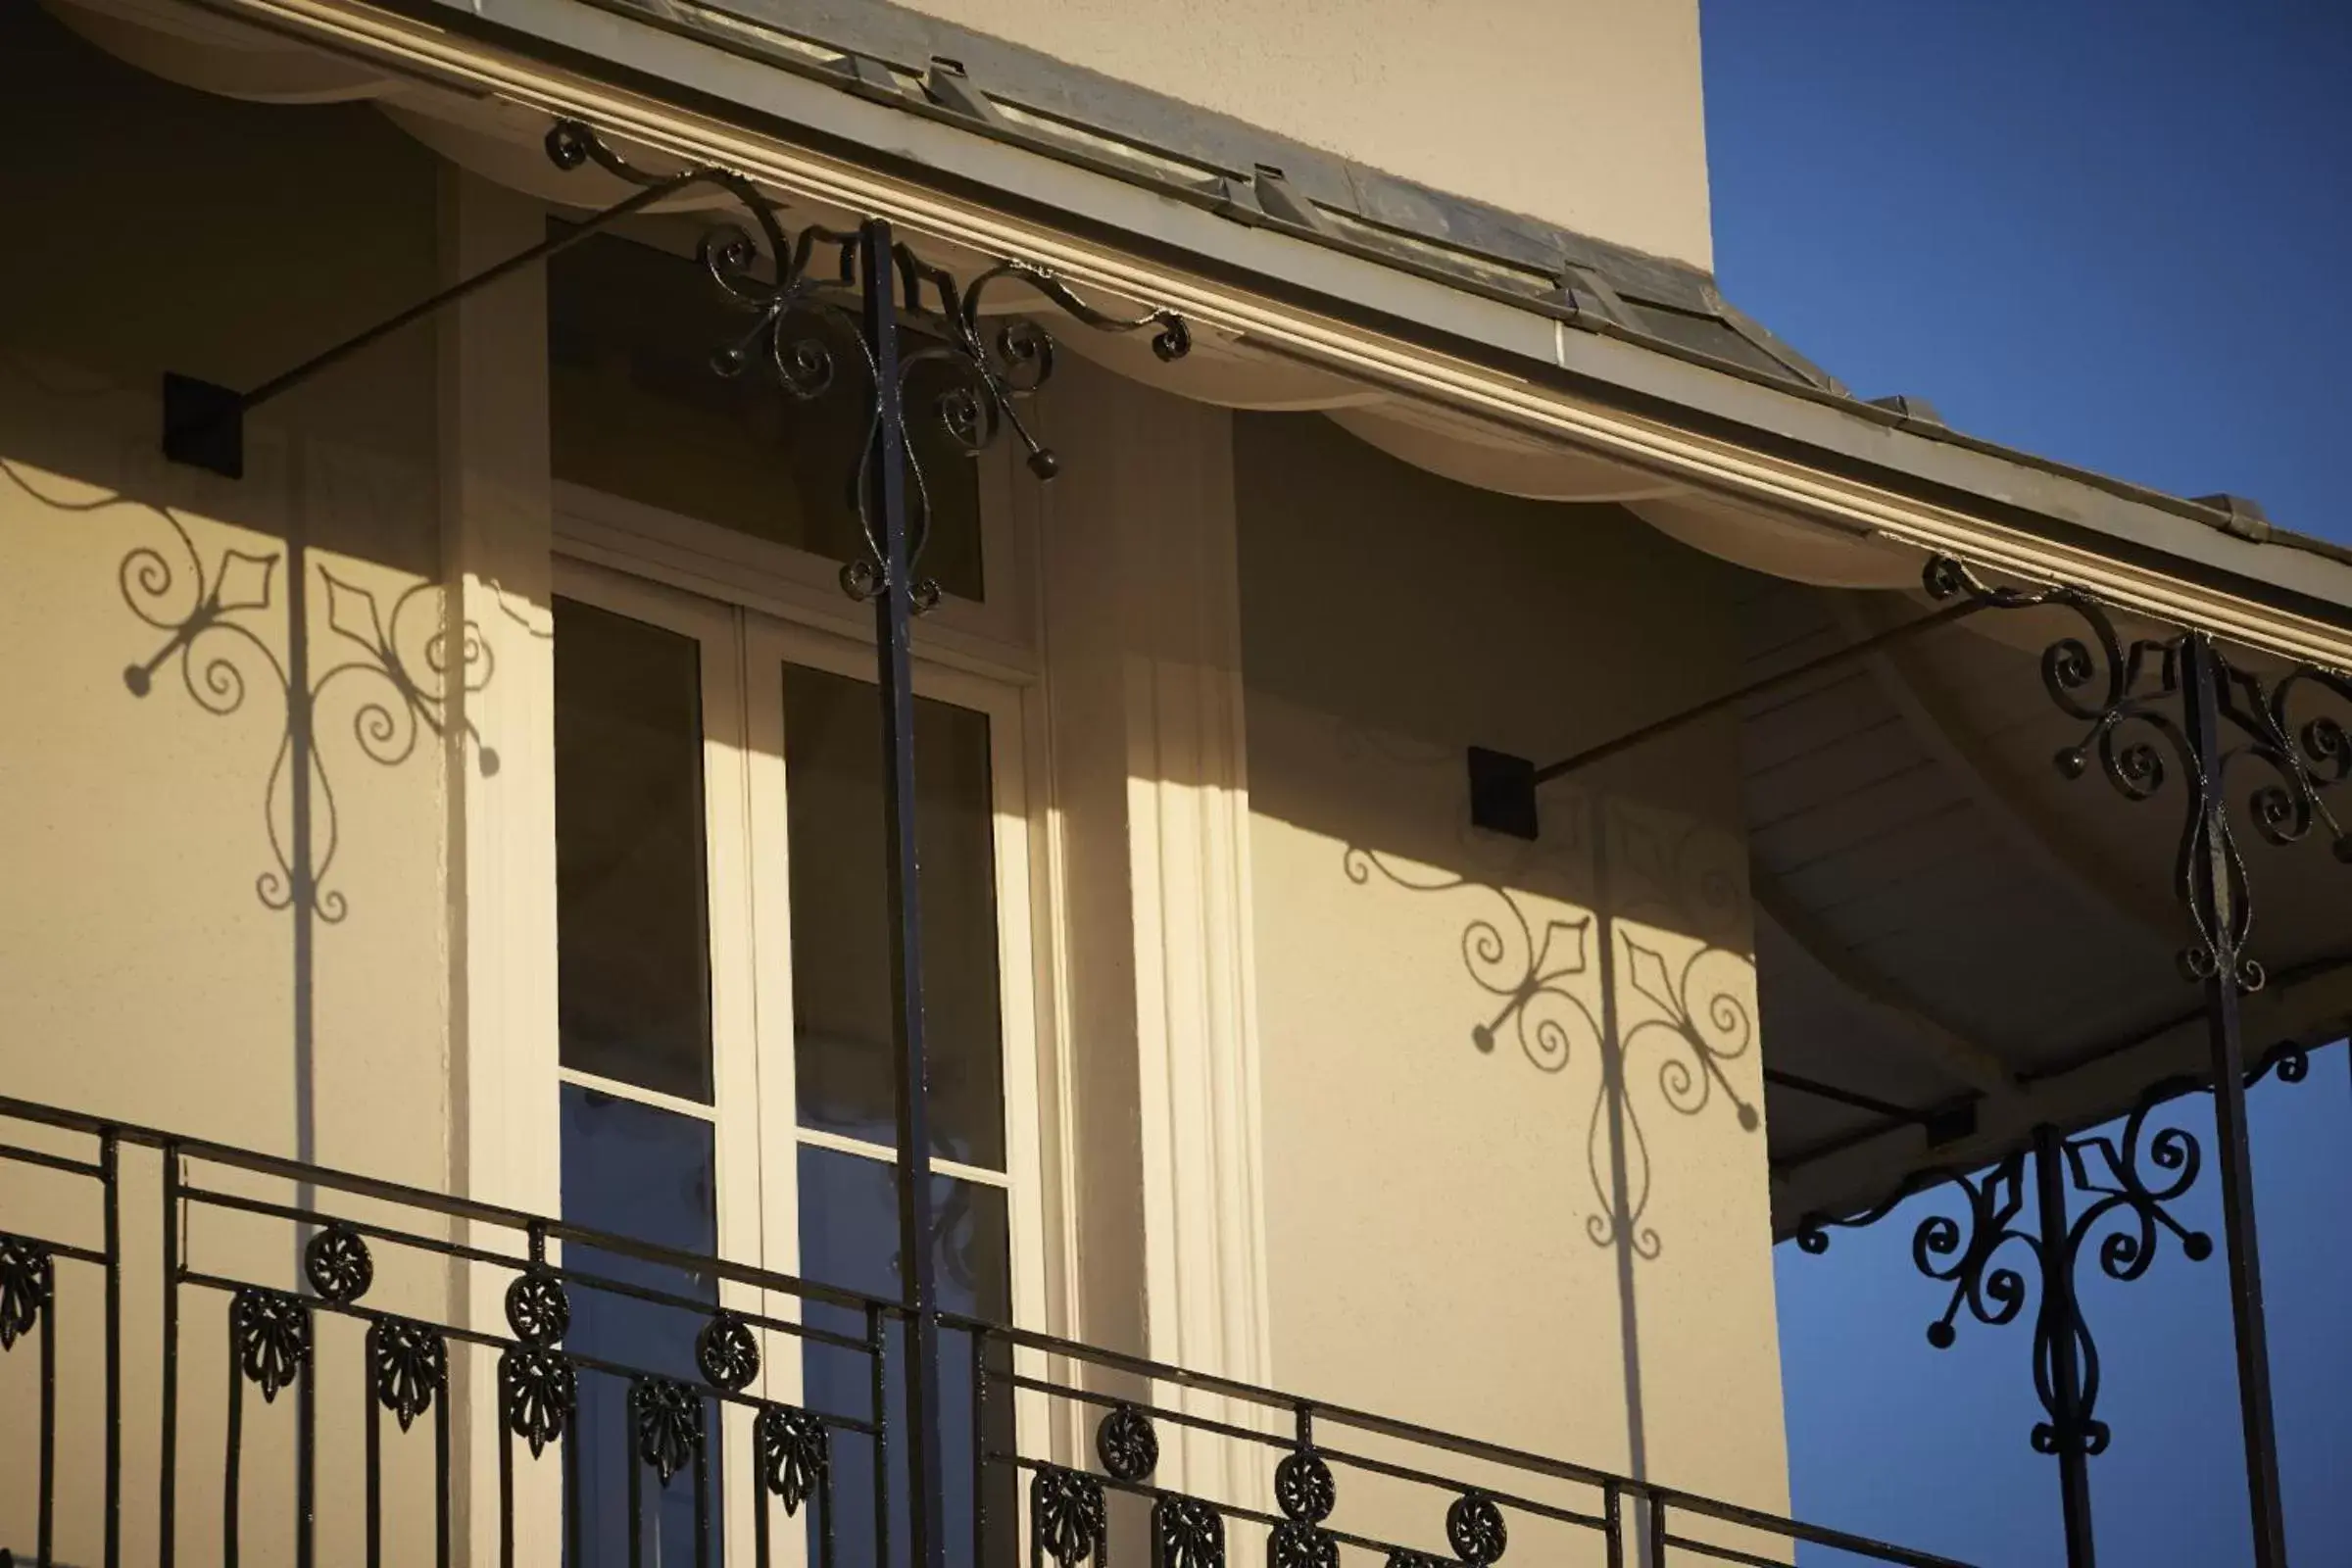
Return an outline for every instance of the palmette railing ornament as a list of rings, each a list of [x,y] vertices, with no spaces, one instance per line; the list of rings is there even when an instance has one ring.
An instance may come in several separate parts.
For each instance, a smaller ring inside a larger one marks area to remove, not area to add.
[[[54,1293],[54,1260],[49,1249],[29,1239],[0,1234],[0,1351],[13,1350],[19,1340],[33,1331]]]

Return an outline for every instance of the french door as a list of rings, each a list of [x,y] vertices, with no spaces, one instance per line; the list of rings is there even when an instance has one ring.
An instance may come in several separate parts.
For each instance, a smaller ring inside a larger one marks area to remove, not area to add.
[[[555,619],[563,1205],[566,1219],[671,1247],[707,1251],[885,1298],[901,1292],[879,715],[870,647],[599,568],[564,563]],[[972,675],[917,663],[916,776],[939,1282],[944,1308],[1000,1320],[1037,1319],[1042,1223],[1038,1208],[1027,843],[1016,690]],[[587,1374],[579,1392],[581,1562],[630,1563],[626,1381]],[[699,1312],[609,1293],[579,1292],[570,1349],[691,1381]],[[770,1337],[760,1395],[861,1418],[874,1400],[866,1357]],[[595,1270],[662,1296],[762,1312],[863,1338],[859,1314],[600,1253]],[[974,1485],[962,1337],[943,1342],[950,1539],[970,1528]],[[642,1562],[694,1563],[695,1481],[685,1475],[646,1496],[637,1529]],[[862,1500],[833,1520],[845,1561],[872,1561],[872,1451],[844,1445],[834,1455],[838,1495]],[[747,1540],[749,1470],[709,1477],[712,1513]],[[713,1412],[707,1446],[741,1465],[747,1445],[720,1439]],[[894,1487],[893,1558],[904,1556],[904,1482]],[[895,1372],[885,1401],[904,1398]]]

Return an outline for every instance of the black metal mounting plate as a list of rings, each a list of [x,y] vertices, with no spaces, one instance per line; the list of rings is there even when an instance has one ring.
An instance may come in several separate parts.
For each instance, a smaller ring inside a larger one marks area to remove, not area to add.
[[[193,377],[166,371],[163,386],[164,424],[163,449],[168,461],[201,468],[231,479],[242,479],[244,470],[243,428],[243,397],[237,391]]]
[[[1539,838],[1540,827],[1536,794],[1535,764],[1527,759],[1473,746],[1467,752],[1471,822],[1477,827],[1530,841]]]

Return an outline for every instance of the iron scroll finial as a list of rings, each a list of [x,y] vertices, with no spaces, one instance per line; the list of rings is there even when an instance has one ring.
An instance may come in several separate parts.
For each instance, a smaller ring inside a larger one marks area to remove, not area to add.
[[[789,394],[804,400],[821,395],[835,383],[835,348],[858,345],[874,410],[881,406],[856,321],[858,232],[811,225],[788,229],[775,204],[746,174],[718,164],[697,163],[665,175],[642,170],[622,158],[583,120],[557,119],[543,141],[549,161],[565,172],[593,166],[634,187],[628,196],[537,244],[450,286],[244,392],[172,371],[163,378],[163,450],[168,460],[238,480],[244,475],[244,416],[330,367],[516,272],[688,189],[715,187],[733,197],[742,219],[713,225],[699,248],[701,262],[725,298],[755,318],[747,332],[712,355],[719,373],[740,375],[764,359]],[[1172,308],[1154,307],[1125,318],[1096,307],[1052,269],[1019,258],[1000,260],[964,284],[904,244],[891,246],[903,325],[928,341],[901,359],[901,382],[919,366],[937,366],[952,373],[930,410],[966,454],[978,454],[1009,426],[1026,450],[1028,467],[1042,480],[1055,476],[1059,460],[1030,430],[1017,408],[1052,376],[1054,341],[1033,319],[1013,315],[991,328],[990,292],[1001,283],[1019,282],[1088,328],[1112,334],[1151,329],[1152,353],[1165,364],[1183,359],[1193,346],[1190,322]],[[918,553],[929,510],[917,465],[914,541]],[[870,596],[876,556],[845,582]],[[876,548],[868,495],[854,491],[870,547]],[[758,275],[763,251],[773,279]],[[831,270],[810,266],[821,250]]]
[[[711,353],[712,370],[730,378],[762,367],[789,397],[805,403],[838,393],[860,380],[867,404],[866,434],[845,484],[867,553],[842,569],[844,589],[863,601],[888,588],[869,457],[880,439],[885,408],[896,409],[898,445],[908,455],[907,563],[913,573],[928,540],[933,512],[927,478],[904,428],[913,376],[945,382],[929,394],[926,412],[963,454],[976,457],[1008,428],[1025,451],[1027,466],[1042,481],[1056,476],[1060,460],[1033,432],[1020,408],[1054,373],[1054,341],[1035,320],[1019,314],[999,318],[990,308],[992,290],[1006,282],[1021,283],[1084,326],[1110,334],[1152,329],[1152,351],[1165,364],[1190,353],[1192,330],[1183,316],[1164,306],[1124,318],[1093,306],[1053,270],[1022,260],[1000,260],[964,283],[901,241],[889,245],[896,321],[911,345],[898,356],[896,400],[883,398],[875,353],[859,327],[862,231],[784,223],[780,208],[740,172],[709,166],[667,179],[632,166],[579,120],[563,120],[547,133],[547,153],[560,170],[593,166],[647,192],[682,178],[722,188],[740,209],[740,219],[713,224],[698,245],[698,258],[724,302],[751,318],[746,329]],[[906,585],[918,612],[938,602],[937,583],[920,577]]]
[[[2084,728],[2079,738],[2053,754],[2053,766],[2071,781],[2097,771],[2128,801],[2154,800],[2177,775],[2184,796],[2174,890],[2193,927],[2191,941],[2180,956],[2183,974],[2194,981],[2225,975],[2243,992],[2261,989],[2266,973],[2248,952],[2254,916],[2251,883],[2229,809],[2232,779],[2251,767],[2258,780],[2242,797],[2246,820],[2267,843],[2283,847],[2322,833],[2342,863],[2352,864],[2352,829],[2336,812],[2331,792],[2352,780],[2352,734],[2337,712],[2311,712],[2311,703],[2328,698],[2352,710],[2352,675],[2302,662],[2269,682],[2252,664],[2234,662],[2206,630],[2180,627],[2159,638],[2126,638],[2109,607],[2089,592],[2063,583],[2034,588],[1988,586],[1968,564],[1938,555],[1926,565],[1922,585],[1937,601],[2004,611],[2055,607],[2073,613],[2081,627],[2048,643],[2040,658],[2041,684],[2054,706]],[[2209,736],[2196,730],[2199,708],[2209,706]]]

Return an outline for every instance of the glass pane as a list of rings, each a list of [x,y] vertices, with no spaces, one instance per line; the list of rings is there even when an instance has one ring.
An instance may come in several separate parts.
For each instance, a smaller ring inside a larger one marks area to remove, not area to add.
[[[866,394],[854,342],[830,344],[839,375],[829,391],[807,403],[785,393],[768,367],[756,364],[741,376],[722,377],[711,368],[712,355],[740,341],[754,318],[731,307],[691,253],[699,226],[675,227],[676,251],[607,234],[592,238],[549,260],[552,458],[556,476],[840,562],[863,554],[850,488],[867,435]],[[935,363],[910,369],[906,385],[908,439],[932,504],[935,523],[920,565],[947,592],[974,601],[983,598],[978,469],[936,414],[937,398],[952,383]]]
[[[559,904],[561,1061],[567,1067],[700,1102],[711,1101],[711,1046],[708,951],[699,646],[693,639],[579,603],[559,599],[556,610],[556,802]]]
[[[566,1220],[705,1256],[715,1250],[713,1128],[707,1122],[568,1083],[562,1088],[562,1204]],[[628,1418],[629,1376],[584,1367],[579,1371],[580,1516],[583,1534],[573,1560],[593,1568],[631,1563],[627,1527],[633,1430]],[[577,1354],[699,1387],[693,1343],[708,1314],[698,1307],[643,1299],[573,1281],[567,1285],[573,1315],[564,1348]],[[637,1478],[642,1491],[644,1560],[658,1568],[683,1568],[696,1562],[697,1490],[690,1469],[663,1487],[648,1469]],[[708,1272],[656,1264],[572,1242],[563,1252],[565,1268],[697,1303],[716,1304],[716,1279]],[[705,1499],[715,1555],[720,1513],[717,1466],[713,1463]],[[716,1403],[704,1402],[706,1452],[718,1453]]]
[[[801,1273],[815,1281],[893,1300],[901,1295],[895,1164],[806,1145],[800,1150]],[[1017,1478],[1009,1466],[992,1465],[987,1472],[987,1549],[974,1552],[974,1375],[970,1336],[956,1329],[940,1334],[943,1509],[950,1561],[1006,1561],[1018,1513]],[[1006,1197],[1001,1189],[935,1175],[934,1258],[942,1309],[1001,1323],[1010,1319]],[[871,1365],[862,1353],[812,1344],[805,1349],[806,1402],[823,1412],[865,1419],[872,1413]],[[871,1509],[858,1505],[874,1494],[872,1449],[845,1439],[834,1455],[837,1551],[842,1562],[873,1562]],[[991,1394],[986,1405],[987,1448],[1009,1453],[1013,1436],[1008,1363],[999,1351],[990,1356]],[[891,1562],[906,1561],[907,1486],[904,1444],[891,1452]],[[886,1367],[884,1405],[895,1431],[905,1427],[905,1340],[894,1324]],[[811,1302],[805,1317],[809,1324],[862,1339],[867,1327],[856,1310]]]
[[[885,902],[881,738],[876,690],[866,682],[787,664],[784,685],[795,1036],[800,1122],[890,1145],[896,1142],[888,914]],[[918,699],[915,715],[917,810],[932,1145],[934,1154],[998,1170],[1004,1166],[1004,1109],[989,721],[984,713],[939,702]]]

